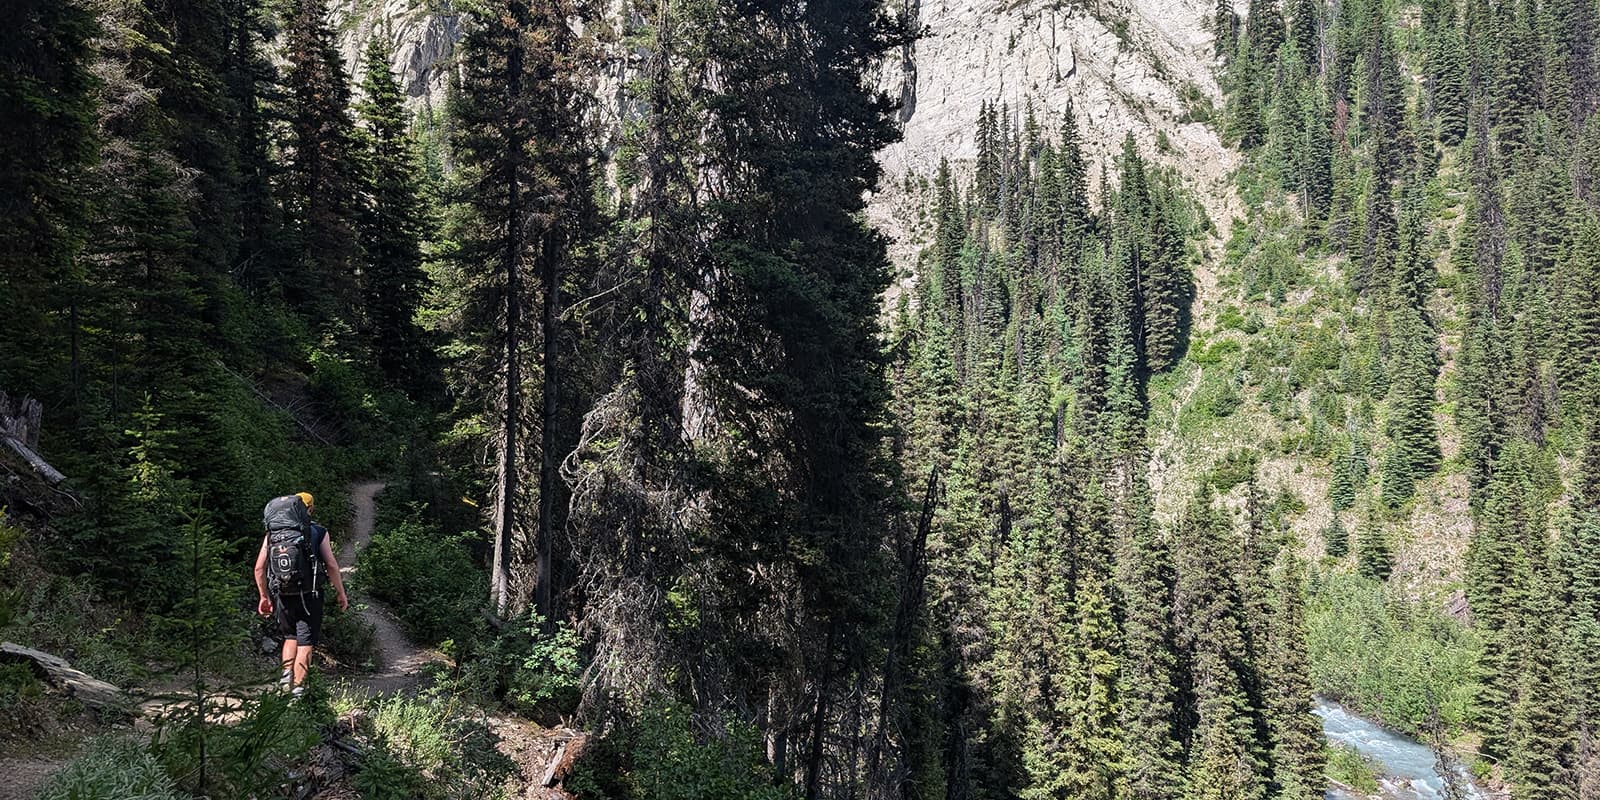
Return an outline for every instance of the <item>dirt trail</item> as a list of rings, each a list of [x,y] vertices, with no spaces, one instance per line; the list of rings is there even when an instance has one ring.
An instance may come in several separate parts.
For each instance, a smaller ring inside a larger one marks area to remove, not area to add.
[[[356,680],[357,684],[374,694],[413,689],[418,682],[423,668],[432,663],[446,663],[446,657],[435,651],[417,647],[405,635],[393,613],[381,601],[368,597],[361,604],[359,616],[373,627],[377,649],[376,672]],[[358,557],[371,541],[376,515],[376,497],[387,485],[379,480],[355,483],[349,488],[353,513],[350,535],[341,548],[338,557],[342,573],[347,577],[358,573]]]

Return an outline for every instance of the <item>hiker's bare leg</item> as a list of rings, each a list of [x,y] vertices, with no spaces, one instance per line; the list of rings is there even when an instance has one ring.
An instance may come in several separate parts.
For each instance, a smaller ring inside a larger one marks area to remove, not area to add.
[[[298,646],[295,656],[293,684],[298,687],[304,682],[309,668],[313,651],[312,646]]]
[[[283,643],[281,653],[281,667],[283,673],[288,673],[292,670],[297,659],[297,654],[298,644],[296,639],[289,637]]]

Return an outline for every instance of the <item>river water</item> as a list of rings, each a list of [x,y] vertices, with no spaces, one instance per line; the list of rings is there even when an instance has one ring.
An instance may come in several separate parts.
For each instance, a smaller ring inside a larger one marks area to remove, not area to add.
[[[1377,723],[1354,714],[1338,704],[1319,698],[1313,712],[1320,717],[1326,738],[1333,744],[1353,747],[1376,766],[1382,797],[1394,800],[1447,800],[1444,780],[1436,769],[1436,756],[1429,747],[1401,734],[1385,729]],[[1464,769],[1453,765],[1464,800],[1489,800],[1490,796],[1471,784]],[[1330,788],[1326,795],[1327,800],[1356,800],[1361,797],[1339,788]]]

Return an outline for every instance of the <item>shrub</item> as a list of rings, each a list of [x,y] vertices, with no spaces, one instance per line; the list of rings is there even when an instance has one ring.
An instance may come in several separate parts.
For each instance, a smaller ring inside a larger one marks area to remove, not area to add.
[[[52,777],[37,795],[38,800],[178,800],[182,797],[159,762],[136,742],[126,738],[102,738],[91,742],[84,753]]]
[[[429,784],[425,776],[394,753],[386,739],[378,737],[368,748],[360,766],[354,775],[353,783],[363,800],[413,800],[427,795]]]
[[[579,698],[580,642],[572,628],[564,623],[557,624],[546,634],[543,618],[531,613],[510,621],[500,633],[478,650],[464,669],[463,684],[481,700],[498,699],[519,710],[530,713],[542,711],[569,712],[575,708]]]
[[[753,727],[739,723],[729,724],[718,736],[704,741],[695,734],[690,712],[681,704],[659,701],[651,705],[637,721],[600,741],[593,756],[587,758],[567,783],[574,795],[592,800],[791,800],[798,796],[793,784],[779,783],[763,755],[759,736]]]
[[[1218,493],[1225,493],[1254,476],[1259,465],[1261,455],[1256,451],[1245,447],[1228,452],[1213,469],[1210,480]]]
[[[480,601],[488,593],[485,578],[469,557],[464,538],[443,535],[414,520],[407,520],[376,536],[361,558],[371,593],[390,604],[411,636],[429,644],[437,644],[473,628]]]
[[[325,615],[322,634],[322,644],[318,651],[344,667],[367,668],[375,662],[378,650],[375,630],[372,624],[364,620],[353,603],[349,611],[340,611],[330,595],[325,604]]]
[[[203,721],[188,708],[175,709],[171,715],[160,720],[150,748],[171,775],[181,778],[185,788],[213,797],[246,797],[259,792],[259,786],[276,784],[285,766],[304,755],[320,738],[320,727],[332,719],[319,684],[313,681],[304,699],[294,703],[284,692],[266,692],[248,700],[213,698],[214,702],[238,704],[237,720],[229,724],[218,723],[212,710]]]

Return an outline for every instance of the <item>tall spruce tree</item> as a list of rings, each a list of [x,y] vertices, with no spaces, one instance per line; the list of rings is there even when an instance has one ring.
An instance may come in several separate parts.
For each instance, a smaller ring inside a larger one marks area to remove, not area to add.
[[[362,101],[356,106],[363,126],[358,136],[363,162],[360,186],[362,207],[357,226],[366,261],[362,276],[362,308],[369,347],[386,379],[412,393],[423,394],[431,363],[424,335],[415,318],[429,285],[422,267],[421,243],[430,231],[416,180],[418,161],[409,131],[410,121],[399,85],[391,71],[392,50],[383,36],[373,36],[363,60]]]

